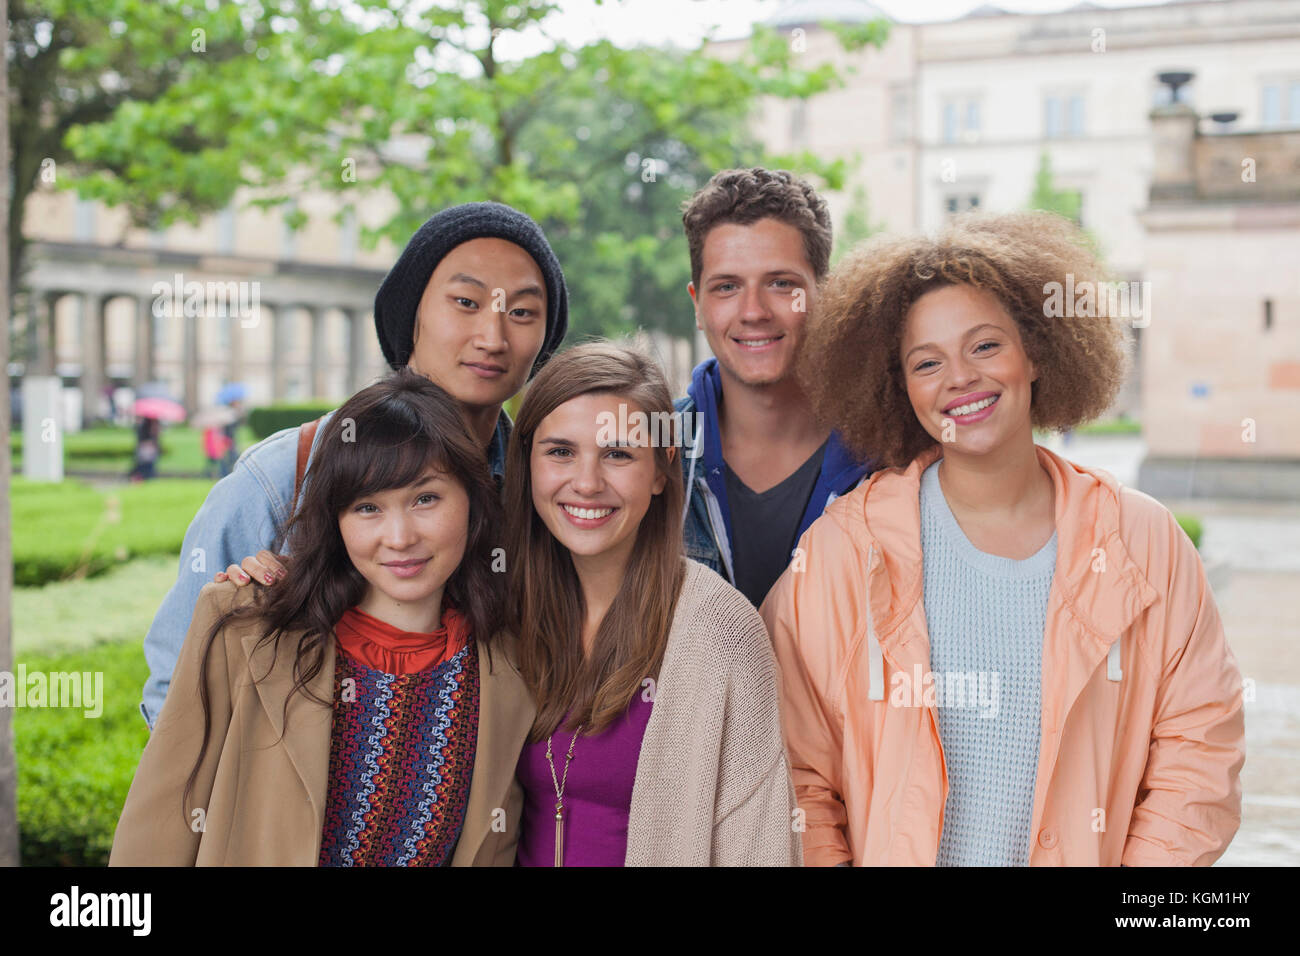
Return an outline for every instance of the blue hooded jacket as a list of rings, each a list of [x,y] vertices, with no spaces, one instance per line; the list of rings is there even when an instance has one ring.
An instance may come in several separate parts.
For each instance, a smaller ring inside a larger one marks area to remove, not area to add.
[[[687,556],[722,574],[734,585],[735,575],[730,542],[734,539],[727,495],[718,419],[718,403],[722,390],[721,377],[716,358],[708,358],[694,369],[687,396],[674,402],[674,408],[682,414],[689,445],[682,459],[683,475],[686,486],[683,533]],[[849,491],[872,472],[870,466],[855,460],[836,432],[832,432],[828,441],[822,467],[797,530],[796,541],[835,498]]]

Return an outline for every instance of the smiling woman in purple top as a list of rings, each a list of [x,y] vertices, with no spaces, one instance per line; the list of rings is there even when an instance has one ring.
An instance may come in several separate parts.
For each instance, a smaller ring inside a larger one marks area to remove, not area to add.
[[[517,858],[520,865],[798,865],[801,861],[799,825],[780,721],[776,664],[766,631],[752,604],[717,574],[683,557],[681,529],[684,489],[670,428],[671,396],[659,367],[637,352],[607,343],[590,343],[561,353],[537,376],[523,401],[507,453],[506,499],[511,600],[523,678],[536,695],[538,716],[516,771],[526,796]]]

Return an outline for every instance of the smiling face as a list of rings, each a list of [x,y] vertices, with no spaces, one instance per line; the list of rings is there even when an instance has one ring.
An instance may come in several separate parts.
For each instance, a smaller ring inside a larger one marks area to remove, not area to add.
[[[793,376],[796,351],[816,289],[814,270],[808,260],[800,230],[773,218],[763,218],[749,225],[725,223],[710,229],[703,243],[699,289],[692,282],[688,287],[696,308],[697,325],[704,333],[723,373],[748,386],[773,385]]]
[[[540,268],[524,248],[500,238],[477,238],[456,246],[437,264],[418,306],[411,367],[436,383],[463,404],[472,407],[498,407],[522,388],[545,339],[547,305],[545,284]]]
[[[429,604],[436,608],[440,604],[444,586],[460,564],[467,545],[470,500],[462,484],[432,467],[413,485],[382,491],[354,501],[339,515],[339,528],[348,556],[369,586],[360,606],[362,610],[387,621],[396,609],[405,616],[413,605]]]
[[[657,466],[655,451],[645,440],[633,445],[601,442],[603,413],[617,420],[633,420],[639,406],[616,394],[596,393],[578,396],[558,406],[537,425],[529,455],[533,506],[552,535],[575,557],[596,558],[611,564],[625,565],[653,496],[662,493],[667,478]],[[625,419],[620,419],[619,405],[626,405]],[[635,428],[629,437],[637,437]]]
[[[942,445],[945,454],[985,455],[1017,441],[1032,441],[1031,415],[1032,385],[1038,374],[1024,350],[1017,324],[993,294],[967,285],[951,285],[932,290],[918,298],[908,313],[900,347],[903,373],[911,405],[923,428]]]

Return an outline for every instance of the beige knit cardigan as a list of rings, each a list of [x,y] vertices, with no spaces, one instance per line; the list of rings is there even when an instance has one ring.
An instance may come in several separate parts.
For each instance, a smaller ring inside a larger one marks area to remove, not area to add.
[[[715,572],[689,559],[658,679],[653,688],[653,707],[640,749],[630,808],[625,864],[631,866],[801,866],[802,849],[793,788],[780,717],[778,667],[765,625],[749,601]]]

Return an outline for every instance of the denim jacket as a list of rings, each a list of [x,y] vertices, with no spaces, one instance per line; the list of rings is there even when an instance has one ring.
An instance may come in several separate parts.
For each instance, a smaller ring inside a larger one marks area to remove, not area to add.
[[[154,618],[143,645],[150,674],[144,686],[140,711],[151,730],[162,708],[174,668],[186,636],[201,588],[218,572],[263,549],[274,549],[282,544],[280,536],[291,514],[297,461],[298,426],[279,431],[244,451],[232,472],[214,485],[186,532],[181,551],[178,576]],[[487,453],[493,475],[499,482],[504,474],[505,452],[512,424],[503,409]],[[322,418],[312,447],[314,452],[333,411]]]
[[[674,408],[682,414],[686,448],[682,460],[686,497],[683,519],[684,546],[688,557],[709,567],[735,585],[734,563],[731,548],[732,526],[723,465],[717,407],[721,391],[721,379],[716,358],[708,358],[694,369],[687,395],[674,403]],[[831,432],[822,466],[796,536],[796,541],[835,498],[849,491],[872,472],[870,467],[855,460],[836,433]]]

